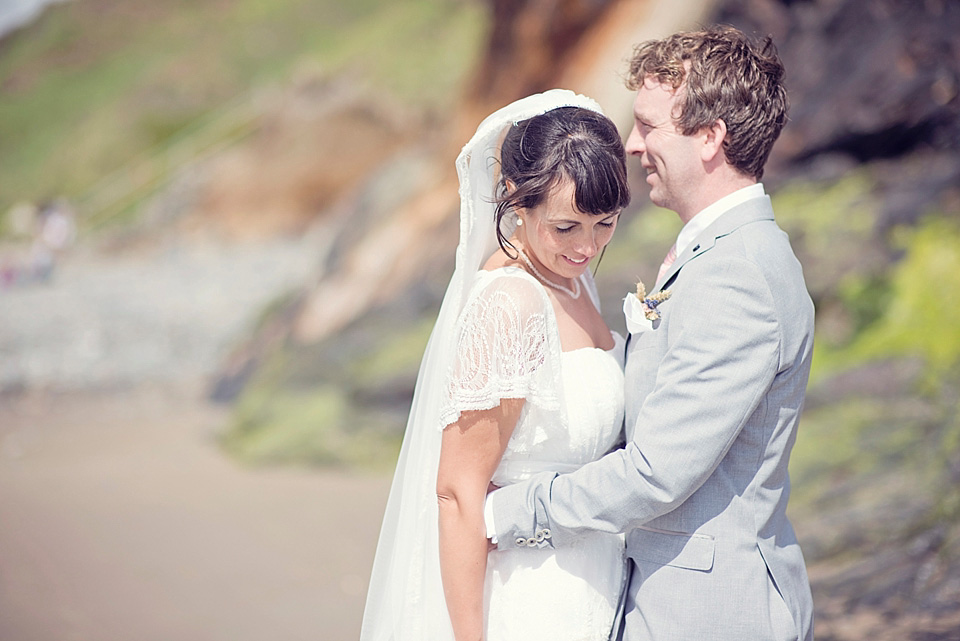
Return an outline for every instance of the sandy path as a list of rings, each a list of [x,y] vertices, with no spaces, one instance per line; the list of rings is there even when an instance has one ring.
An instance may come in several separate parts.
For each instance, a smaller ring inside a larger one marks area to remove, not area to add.
[[[222,456],[211,440],[223,411],[206,405],[189,392],[153,389],[105,395],[48,395],[0,399],[0,638],[4,641],[141,641],[356,640],[367,582],[389,478],[314,471],[244,469]]]

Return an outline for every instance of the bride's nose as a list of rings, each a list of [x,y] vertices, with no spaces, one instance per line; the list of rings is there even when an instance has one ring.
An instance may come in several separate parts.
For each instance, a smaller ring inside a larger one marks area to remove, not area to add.
[[[596,234],[593,230],[589,230],[584,234],[582,235],[576,247],[576,251],[586,258],[589,259],[594,257],[599,252]]]

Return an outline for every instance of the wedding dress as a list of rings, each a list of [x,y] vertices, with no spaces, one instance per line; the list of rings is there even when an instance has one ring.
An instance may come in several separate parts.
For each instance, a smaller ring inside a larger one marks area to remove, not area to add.
[[[618,442],[623,416],[623,341],[618,335],[611,351],[591,348],[562,352],[553,307],[542,285],[524,270],[508,267],[482,272],[481,265],[497,248],[493,209],[499,143],[506,127],[558,107],[575,106],[601,112],[595,101],[565,90],[553,90],[514,102],[485,119],[457,159],[461,201],[460,238],[455,269],[424,356],[384,518],[371,577],[360,641],[453,641],[453,634],[440,580],[436,484],[442,431],[464,411],[495,408],[502,398],[525,398],[520,418],[492,481],[501,487],[546,470],[568,472],[601,456]],[[489,553],[485,585],[486,641],[549,639],[557,641],[607,640],[625,579],[621,537],[596,532],[558,550],[542,544]],[[597,306],[596,288],[588,271],[581,278],[582,287]],[[503,233],[511,235],[516,220],[505,216]]]
[[[526,403],[492,481],[499,486],[516,483],[542,471],[569,472],[603,455],[618,443],[623,416],[623,339],[614,333],[614,347],[608,351],[593,347],[561,352],[559,332],[552,305],[542,285],[522,269],[508,267],[479,273],[460,321],[461,333],[447,401],[441,414],[444,423],[452,422],[463,409],[480,410],[495,406],[502,397],[523,397]],[[485,586],[486,640],[493,641],[548,639],[563,641],[605,641],[609,636],[625,575],[621,536],[593,532],[559,548],[527,545],[489,553]],[[580,281],[597,306],[595,288],[588,272]]]

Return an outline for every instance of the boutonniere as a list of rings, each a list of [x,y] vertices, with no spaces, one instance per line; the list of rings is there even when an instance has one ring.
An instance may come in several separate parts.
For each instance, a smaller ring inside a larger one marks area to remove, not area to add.
[[[667,300],[671,297],[671,290],[662,290],[650,296],[647,296],[646,288],[642,282],[638,280],[636,294],[637,299],[641,301],[641,307],[643,310],[645,318],[651,321],[659,320],[661,316],[657,308],[661,303]]]

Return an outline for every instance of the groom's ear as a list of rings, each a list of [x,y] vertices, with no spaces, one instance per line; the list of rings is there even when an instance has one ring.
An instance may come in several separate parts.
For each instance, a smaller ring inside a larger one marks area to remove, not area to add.
[[[701,159],[706,163],[710,163],[718,159],[718,154],[720,154],[719,159],[725,160],[723,149],[723,144],[725,140],[727,131],[725,122],[721,119],[716,119],[710,126],[703,128],[703,143],[701,147]]]

